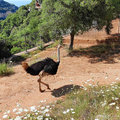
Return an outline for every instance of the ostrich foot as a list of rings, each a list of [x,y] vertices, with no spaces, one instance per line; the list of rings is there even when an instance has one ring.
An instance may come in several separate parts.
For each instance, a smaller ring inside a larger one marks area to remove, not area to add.
[[[40,82],[40,79],[38,79],[37,82]]]
[[[40,92],[45,92],[45,90],[40,90]]]
[[[49,88],[48,86],[47,89],[51,90],[50,86]]]
[[[46,84],[47,88],[47,89],[51,90],[48,84],[47,86]]]

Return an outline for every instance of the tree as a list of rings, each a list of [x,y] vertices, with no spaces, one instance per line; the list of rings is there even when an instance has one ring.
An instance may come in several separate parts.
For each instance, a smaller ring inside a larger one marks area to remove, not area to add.
[[[0,60],[4,59],[2,58],[7,58],[11,56],[10,50],[12,46],[11,47],[10,43],[4,41],[4,38],[0,38]]]
[[[38,25],[40,21],[39,15],[38,18],[36,15],[36,19],[32,18],[31,19],[29,23],[28,27],[30,31],[30,35],[29,33],[30,38],[29,38],[32,42],[33,44],[37,44],[36,43],[40,38]]]
[[[115,10],[113,7],[113,2],[111,2],[108,0],[44,0],[42,4],[42,16],[43,22],[41,25],[42,29],[45,31],[52,31],[56,30],[60,32],[62,34],[60,35],[68,34],[69,32],[71,39],[70,37],[70,42],[69,49],[73,49],[74,37],[78,32],[81,33],[87,31],[93,27],[92,21],[97,21],[97,24],[96,29],[101,30],[105,25],[108,30],[108,34],[109,33],[109,29],[111,29],[110,24],[111,26],[111,22],[114,17],[114,14],[112,14],[113,10]],[[57,32],[56,33],[57,35]]]

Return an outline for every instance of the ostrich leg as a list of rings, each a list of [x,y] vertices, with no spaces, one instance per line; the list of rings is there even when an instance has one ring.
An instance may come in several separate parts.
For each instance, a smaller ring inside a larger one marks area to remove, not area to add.
[[[45,83],[41,81],[41,83],[45,85],[46,87],[47,85],[47,89],[51,90],[48,84]]]
[[[49,73],[42,72],[39,76],[38,83],[39,81],[39,88],[40,92],[44,92],[46,90],[41,90],[41,83],[45,85],[46,87],[47,85],[47,89],[51,90],[50,89],[49,85],[41,81],[42,77],[49,75],[47,74]]]
[[[39,88],[40,92],[44,92],[46,90],[42,90],[41,87],[41,76],[38,80],[39,84]]]

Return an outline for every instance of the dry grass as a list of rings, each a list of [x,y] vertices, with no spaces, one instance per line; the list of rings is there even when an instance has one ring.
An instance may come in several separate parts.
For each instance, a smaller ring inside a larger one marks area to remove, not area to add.
[[[14,73],[12,68],[11,64],[6,63],[2,62],[4,63],[0,63],[0,76],[6,76],[10,75]]]

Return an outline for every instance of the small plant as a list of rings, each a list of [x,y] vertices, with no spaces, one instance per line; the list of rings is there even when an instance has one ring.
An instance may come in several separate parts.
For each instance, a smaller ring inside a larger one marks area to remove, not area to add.
[[[0,76],[4,76],[8,75],[13,74],[13,70],[10,64],[3,62],[4,63],[0,63]]]
[[[40,51],[44,50],[44,45],[43,41],[40,41],[39,44],[39,48],[38,46],[39,50],[42,50]]]
[[[53,44],[49,45],[48,48],[52,48],[58,46],[60,44],[62,44],[60,40],[55,40]]]

